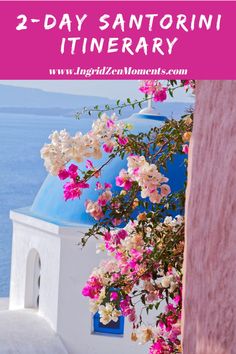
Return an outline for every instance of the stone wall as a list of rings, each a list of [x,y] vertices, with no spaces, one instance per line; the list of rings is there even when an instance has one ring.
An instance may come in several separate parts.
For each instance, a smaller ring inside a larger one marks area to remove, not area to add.
[[[186,233],[184,295],[183,333],[183,354],[236,354],[236,81],[198,81],[196,95],[196,111],[191,146],[187,195],[186,216],[187,220]]]

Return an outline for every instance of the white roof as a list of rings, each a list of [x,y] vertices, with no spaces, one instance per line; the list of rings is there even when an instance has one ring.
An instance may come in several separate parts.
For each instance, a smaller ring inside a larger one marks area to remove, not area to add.
[[[7,310],[2,310],[0,313],[0,350],[1,354],[68,354],[68,353],[57,334],[53,331],[48,322],[32,310],[17,310],[13,311]]]

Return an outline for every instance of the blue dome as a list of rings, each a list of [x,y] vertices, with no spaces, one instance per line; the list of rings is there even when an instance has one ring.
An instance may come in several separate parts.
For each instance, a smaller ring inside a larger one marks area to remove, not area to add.
[[[98,192],[95,189],[96,179],[90,180],[90,188],[84,190],[80,199],[65,201],[63,195],[63,185],[66,181],[62,181],[57,177],[48,175],[41,187],[28,213],[43,220],[52,222],[59,225],[74,224],[92,225],[95,221],[90,215],[85,212],[84,204],[87,199],[96,200],[98,196]],[[161,127],[164,123],[167,117],[147,114],[135,114],[129,118],[123,120],[123,121],[132,125],[133,126],[132,133],[147,132],[153,127]],[[168,163],[168,173],[164,174],[170,179],[169,183],[172,191],[176,191],[184,187],[185,175],[185,167],[183,162],[184,158],[184,155],[180,155],[175,158],[173,163]],[[112,190],[114,191],[120,188],[114,186],[115,177],[116,177],[122,168],[127,168],[127,161],[116,158],[103,169],[103,173],[99,179],[100,183],[108,182],[112,184],[113,186]],[[104,158],[95,164],[95,166],[99,166],[106,161],[105,155]],[[81,168],[85,167],[85,163],[82,163]]]

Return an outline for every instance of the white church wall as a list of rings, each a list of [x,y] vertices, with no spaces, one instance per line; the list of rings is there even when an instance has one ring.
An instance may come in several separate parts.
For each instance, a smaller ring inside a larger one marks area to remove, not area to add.
[[[39,312],[52,326],[54,330],[58,333],[70,354],[118,354],[122,353],[137,354],[144,354],[147,350],[146,346],[138,345],[130,340],[132,325],[125,319],[125,325],[124,336],[93,334],[92,321],[92,316],[89,310],[88,298],[83,297],[81,292],[93,268],[97,266],[104,255],[96,255],[96,240],[90,240],[85,248],[81,249],[78,244],[81,238],[81,233],[86,232],[86,227],[62,227],[16,212],[12,212],[11,217],[13,221],[12,271],[11,277],[10,308],[15,309],[24,308],[25,304],[26,269],[28,254],[33,249],[37,251],[41,260],[41,280],[40,289]]]
[[[13,220],[13,232],[12,255],[11,281],[10,290],[10,309],[21,309],[26,307],[26,291],[25,293],[26,286],[27,262],[28,256],[32,249],[36,250],[40,256],[41,264],[40,298],[39,303],[39,313],[43,315],[55,329],[57,325],[58,299],[59,274],[60,264],[60,239],[57,235],[52,233],[51,224],[42,221],[16,212],[11,212],[11,217]]]
[[[62,266],[60,273],[59,300],[58,326],[57,330],[63,341],[71,354],[106,354],[115,353],[144,354],[148,349],[135,343],[131,342],[130,338],[132,326],[128,321],[125,321],[125,327],[124,336],[106,335],[97,334],[93,333],[92,322],[92,315],[89,311],[89,303],[88,298],[82,297],[81,291],[94,267],[98,266],[101,259],[105,257],[105,254],[96,255],[96,243],[94,239],[90,239],[85,248],[81,249],[78,243],[81,237],[80,233],[85,232],[86,228],[82,227],[80,229],[72,230],[70,235],[62,236],[61,259]]]

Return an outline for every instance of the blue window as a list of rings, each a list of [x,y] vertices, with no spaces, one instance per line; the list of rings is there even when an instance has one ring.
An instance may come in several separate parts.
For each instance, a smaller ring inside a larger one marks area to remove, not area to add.
[[[106,325],[105,325],[100,322],[100,317],[99,313],[96,313],[93,317],[93,333],[104,334],[123,335],[124,333],[124,317],[122,316],[119,317],[117,322],[112,321]]]

